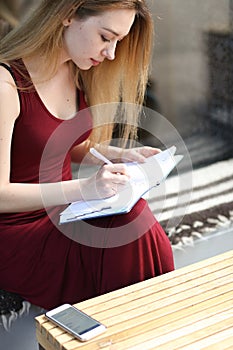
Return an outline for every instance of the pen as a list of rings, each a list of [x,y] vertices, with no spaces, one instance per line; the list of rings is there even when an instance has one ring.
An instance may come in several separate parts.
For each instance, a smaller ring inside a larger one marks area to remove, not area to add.
[[[101,160],[107,164],[113,164],[112,162],[99,152],[94,148],[90,148],[90,153],[98,159]]]
[[[90,153],[98,159],[103,161],[106,164],[113,164],[110,160],[103,155],[94,148],[92,148],[94,147],[90,148]],[[121,174],[117,172],[116,174],[119,175]]]

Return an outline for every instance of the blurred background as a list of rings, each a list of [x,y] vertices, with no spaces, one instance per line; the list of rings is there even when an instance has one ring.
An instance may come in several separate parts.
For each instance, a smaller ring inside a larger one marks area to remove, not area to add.
[[[233,71],[232,67],[233,51],[233,0],[227,0],[152,0],[149,1],[155,24],[155,38],[151,77],[151,86],[149,90],[149,106],[157,110],[169,121],[173,124],[183,138],[190,153],[194,168],[231,157],[233,148],[232,136],[233,126]],[[152,130],[148,125],[153,125],[153,133],[156,128],[155,115],[151,115],[144,123],[147,129]],[[144,135],[149,143],[153,143],[153,137]]]

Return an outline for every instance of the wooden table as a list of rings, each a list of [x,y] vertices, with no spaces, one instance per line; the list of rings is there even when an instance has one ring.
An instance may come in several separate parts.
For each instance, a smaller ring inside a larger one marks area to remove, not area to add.
[[[61,349],[66,350],[75,350],[80,349],[84,350],[107,349],[111,350],[132,349],[138,350],[155,349],[163,350],[186,349],[196,350],[201,349],[216,350],[233,349],[233,250],[223,254],[200,262],[161,276],[79,303],[74,305],[103,323],[107,326],[107,332],[86,343],[82,343],[49,322],[43,315],[36,318],[36,334],[40,346],[47,350]]]

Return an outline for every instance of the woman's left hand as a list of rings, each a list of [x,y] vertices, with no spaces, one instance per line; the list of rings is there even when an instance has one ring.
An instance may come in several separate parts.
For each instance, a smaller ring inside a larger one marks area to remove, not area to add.
[[[133,148],[129,149],[124,149],[121,154],[121,161],[124,162],[132,162],[130,161],[141,163],[145,162],[147,158],[161,152],[162,151],[158,148],[156,148],[148,146],[144,146],[142,147]]]

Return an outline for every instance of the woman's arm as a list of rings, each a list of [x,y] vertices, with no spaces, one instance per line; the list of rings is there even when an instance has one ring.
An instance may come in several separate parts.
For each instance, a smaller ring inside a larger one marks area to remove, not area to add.
[[[83,160],[86,163],[92,163],[92,162],[88,157],[88,153],[91,146],[92,148],[92,144],[90,140],[85,140],[85,141],[77,146],[74,147],[71,151],[71,158],[72,162],[80,164]]]
[[[154,155],[160,152],[161,150],[157,148],[147,146],[131,148],[132,149],[124,149],[117,147],[113,146],[109,146],[91,143],[92,141],[88,140],[77,146],[72,149],[71,154],[72,161],[80,164],[82,161],[86,164],[99,164],[103,163],[91,155],[89,151],[91,147],[93,147],[107,158],[112,161],[125,162],[130,162],[132,161],[141,163],[145,162],[146,158]]]
[[[128,178],[125,174],[125,169],[122,164],[114,165],[107,165],[101,168],[98,174],[86,179],[65,181],[48,184],[34,184],[10,183],[11,164],[10,160],[12,136],[15,122],[19,114],[20,108],[18,94],[13,80],[9,73],[4,68],[0,67],[0,212],[18,212],[31,211],[47,207],[61,205],[85,198],[86,199],[92,199],[108,197],[114,194],[112,189],[115,184],[118,188],[128,182]],[[116,174],[121,173],[122,175]]]

